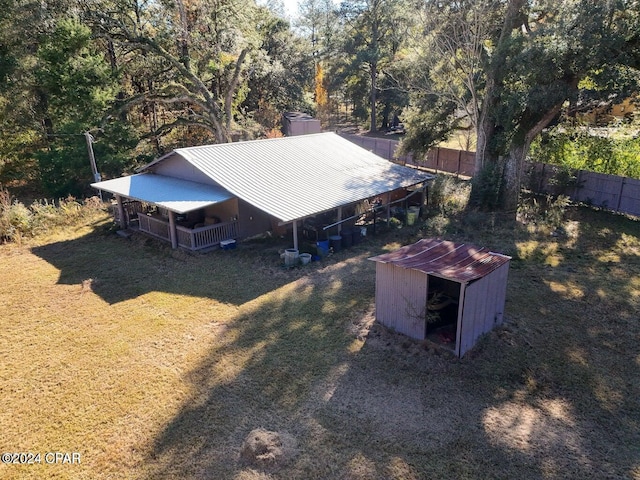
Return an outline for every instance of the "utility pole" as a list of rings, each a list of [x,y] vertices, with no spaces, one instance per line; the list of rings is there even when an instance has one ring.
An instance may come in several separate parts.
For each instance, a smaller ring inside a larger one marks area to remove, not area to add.
[[[93,148],[93,144],[95,140],[93,136],[89,132],[85,132],[84,135],[86,140],[90,162],[94,179],[94,182],[101,182],[101,176],[98,171],[95,159]],[[99,190],[100,199],[103,200],[102,196],[102,192],[103,191]]]

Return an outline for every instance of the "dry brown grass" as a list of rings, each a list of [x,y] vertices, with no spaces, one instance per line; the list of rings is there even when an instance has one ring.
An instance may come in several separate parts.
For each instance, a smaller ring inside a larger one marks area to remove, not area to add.
[[[0,450],[7,452],[81,452],[80,465],[0,465],[2,478],[401,479],[450,478],[640,478],[640,325],[640,226],[637,221],[588,210],[572,210],[560,237],[500,223],[491,218],[453,221],[440,232],[454,240],[470,240],[514,256],[509,280],[506,322],[460,360],[384,330],[373,321],[374,265],[365,258],[433,233],[427,223],[390,232],[306,268],[284,270],[279,263],[277,242],[241,244],[236,251],[197,255],[174,252],[148,239],[121,240],[105,227],[107,219],[29,244],[0,246],[0,390],[4,407],[0,412]],[[242,461],[240,456],[248,434],[257,429],[280,433],[297,445],[295,457],[268,468]]]

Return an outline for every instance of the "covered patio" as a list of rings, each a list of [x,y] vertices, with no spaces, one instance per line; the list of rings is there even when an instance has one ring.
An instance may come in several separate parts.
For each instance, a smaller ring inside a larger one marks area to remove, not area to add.
[[[122,229],[135,228],[142,232],[169,242],[173,248],[181,247],[193,251],[215,246],[224,240],[238,238],[238,227],[237,212],[233,213],[234,196],[223,188],[156,174],[147,173],[123,177],[93,184],[94,187],[115,195],[116,205],[114,216]],[[227,204],[223,210],[230,220],[222,221],[220,217],[209,213],[216,211],[216,206]]]

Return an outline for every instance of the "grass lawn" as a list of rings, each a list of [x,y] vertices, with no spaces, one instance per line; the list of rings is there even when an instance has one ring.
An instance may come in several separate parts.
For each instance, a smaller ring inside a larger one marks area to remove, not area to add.
[[[116,237],[105,215],[93,223],[25,243],[0,246],[0,451],[41,453],[40,465],[0,465],[0,478],[353,479],[501,479],[640,478],[640,221],[583,208],[570,208],[561,235],[495,223],[489,218],[436,224],[432,220],[368,238],[361,244],[303,268],[283,270],[276,252],[288,244],[274,240],[240,244],[236,250],[197,255],[171,250],[151,239]],[[462,360],[387,331],[373,322],[375,264],[366,258],[437,233],[456,241],[469,241],[513,256],[509,278],[505,324],[484,337]],[[284,459],[258,465],[242,459],[241,451],[248,434],[257,427],[282,434]],[[80,464],[47,463],[46,452],[80,453]]]

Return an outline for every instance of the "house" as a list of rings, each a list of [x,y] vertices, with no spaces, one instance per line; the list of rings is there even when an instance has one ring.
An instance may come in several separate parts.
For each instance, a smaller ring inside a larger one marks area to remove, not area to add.
[[[370,199],[379,199],[389,212],[392,203],[402,201],[409,187],[424,197],[428,182],[434,178],[431,174],[389,162],[333,133],[316,134],[176,149],[141,168],[138,174],[91,184],[94,188],[114,194],[117,201],[116,216],[122,228],[137,222],[139,230],[171,242],[172,246],[195,250],[216,245],[227,239],[242,239],[272,230],[291,229],[294,248],[298,248],[298,231],[304,220],[328,212],[335,212],[333,227],[338,229],[354,216],[349,214],[360,204]]]

